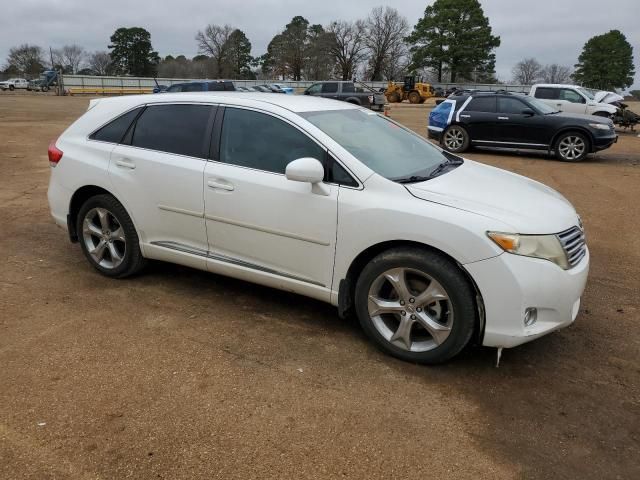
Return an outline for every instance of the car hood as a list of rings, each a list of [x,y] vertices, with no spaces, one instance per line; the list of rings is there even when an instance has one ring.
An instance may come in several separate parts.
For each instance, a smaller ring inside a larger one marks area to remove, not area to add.
[[[541,183],[513,173],[466,159],[462,165],[451,171],[428,181],[405,185],[409,192],[418,198],[475,213],[509,225],[514,229],[512,233],[535,234],[558,233],[578,224],[578,218],[575,209],[561,194]]]
[[[564,118],[577,120],[576,119],[585,121],[585,123],[598,123],[609,124],[609,120],[608,118],[595,115],[583,114],[574,113],[566,112],[559,112],[552,114],[552,115]],[[608,108],[606,109],[616,108],[611,105],[602,104]]]
[[[609,104],[614,102],[618,102],[624,100],[624,98],[618,94],[614,92],[606,91],[600,91],[595,93],[594,98],[596,102],[601,103]]]

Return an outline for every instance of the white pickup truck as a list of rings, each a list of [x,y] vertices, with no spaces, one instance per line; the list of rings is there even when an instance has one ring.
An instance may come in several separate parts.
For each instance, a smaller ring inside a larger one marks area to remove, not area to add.
[[[1,82],[0,83],[0,87],[3,91],[7,90],[22,89],[27,89],[28,85],[28,81],[23,78],[14,78]]]
[[[529,95],[543,101],[552,107],[562,112],[595,115],[610,118],[616,113],[616,107],[607,103],[603,103],[588,90],[582,87],[573,85],[557,84],[536,84],[531,87]]]

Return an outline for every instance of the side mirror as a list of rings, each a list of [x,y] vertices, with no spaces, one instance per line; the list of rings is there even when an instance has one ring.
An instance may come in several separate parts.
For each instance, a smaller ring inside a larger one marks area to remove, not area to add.
[[[311,183],[313,193],[321,195],[328,196],[329,192],[326,186],[322,184],[324,177],[324,168],[319,160],[309,157],[304,157],[292,161],[288,164],[285,171],[285,175],[287,179],[293,181]]]
[[[535,115],[535,111],[529,108],[526,108],[522,110],[522,114],[526,116],[531,116]]]
[[[304,93],[304,95],[310,95],[310,92],[307,90],[305,90]]]

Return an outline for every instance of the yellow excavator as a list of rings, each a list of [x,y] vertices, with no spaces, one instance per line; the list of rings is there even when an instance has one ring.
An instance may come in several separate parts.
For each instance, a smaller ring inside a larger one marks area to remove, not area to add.
[[[427,99],[435,96],[433,87],[429,84],[421,81],[416,82],[416,76],[405,76],[403,84],[397,83],[393,81],[389,81],[388,85],[384,93],[389,103],[397,103],[406,100],[413,104],[423,103]]]

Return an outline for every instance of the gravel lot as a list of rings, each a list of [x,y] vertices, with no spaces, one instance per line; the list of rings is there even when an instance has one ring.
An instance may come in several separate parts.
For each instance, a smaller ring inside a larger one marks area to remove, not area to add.
[[[135,279],[116,281],[99,276],[50,218],[46,198],[49,170],[46,144],[85,110],[89,99],[22,93],[0,93],[0,225],[0,478],[75,479],[287,478],[640,479],[640,137],[621,133],[619,143],[579,164],[567,164],[528,154],[473,151],[467,157],[538,179],[563,193],[583,216],[592,256],[592,271],[576,324],[530,344],[504,352],[500,369],[494,368],[495,350],[474,347],[446,366],[431,368],[403,363],[380,353],[365,339],[356,322],[341,321],[332,307],[312,300],[173,265],[155,263]],[[428,107],[403,105],[392,108],[392,117],[425,135]]]

